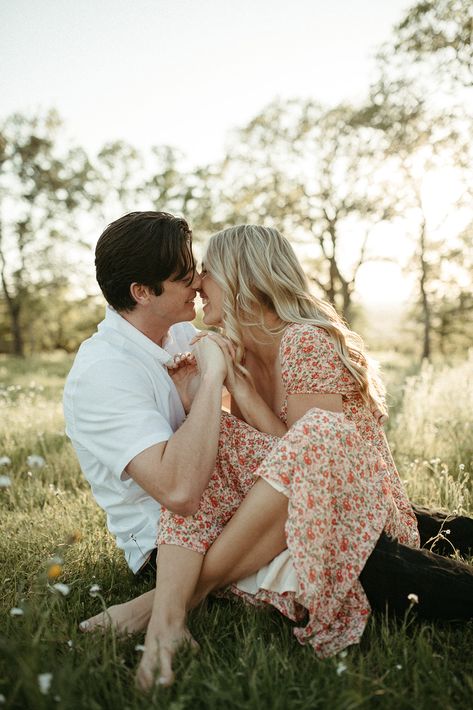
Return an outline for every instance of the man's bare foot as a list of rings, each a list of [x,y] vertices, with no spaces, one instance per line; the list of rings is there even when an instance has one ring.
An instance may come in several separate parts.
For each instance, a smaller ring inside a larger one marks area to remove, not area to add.
[[[98,630],[102,631],[112,628],[119,634],[132,633],[140,632],[145,630],[149,621],[151,613],[154,594],[154,589],[125,603],[111,606],[104,611],[86,620],[82,621],[79,625],[80,630],[85,633],[93,632]]]
[[[170,686],[174,680],[174,674],[172,668],[172,660],[179,649],[186,645],[190,645],[195,650],[199,650],[199,646],[186,626],[178,626],[176,627],[168,627],[157,634],[148,633],[145,642],[145,649],[136,674],[136,686],[143,692],[149,691],[155,683],[165,687]],[[155,675],[159,668],[159,676],[155,679]]]

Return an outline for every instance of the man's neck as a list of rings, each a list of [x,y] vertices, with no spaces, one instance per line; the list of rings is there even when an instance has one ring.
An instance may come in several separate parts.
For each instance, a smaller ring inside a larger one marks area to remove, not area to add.
[[[136,310],[137,311],[123,312],[123,311],[118,314],[152,341],[159,346],[162,347],[168,333],[169,329],[172,324],[161,322],[151,322],[143,314]]]

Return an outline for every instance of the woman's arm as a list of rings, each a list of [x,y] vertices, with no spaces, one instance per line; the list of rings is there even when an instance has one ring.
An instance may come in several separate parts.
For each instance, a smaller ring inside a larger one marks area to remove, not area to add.
[[[241,382],[232,387],[225,383],[231,394],[232,398],[232,405],[231,412],[251,426],[259,431],[281,437],[287,433],[287,427],[265,402],[252,385],[250,382]],[[237,372],[234,379],[243,380],[243,377]]]
[[[334,412],[342,412],[342,396],[338,394],[292,394],[287,397],[287,421],[285,425],[258,393],[250,379],[246,377],[235,369],[234,354],[231,345],[224,337],[212,335],[221,348],[226,360],[227,368],[227,378],[224,383],[232,397],[231,404],[231,413],[259,431],[281,437],[286,433],[289,428],[309,410],[313,408],[318,408]]]
[[[256,390],[251,380],[235,369],[234,352],[231,344],[226,338],[212,332],[212,337],[219,345],[224,355],[227,367],[227,377],[224,384],[231,396],[231,413],[244,421],[259,431],[281,437],[287,432],[287,427],[266,403]]]

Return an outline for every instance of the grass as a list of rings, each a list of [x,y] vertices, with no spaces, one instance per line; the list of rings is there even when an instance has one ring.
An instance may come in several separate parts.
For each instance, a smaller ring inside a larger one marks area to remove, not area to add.
[[[123,601],[149,588],[150,582],[134,580],[106,530],[103,515],[94,502],[64,433],[60,401],[63,379],[70,365],[70,358],[45,356],[27,360],[0,359],[0,405],[4,414],[0,423],[0,455],[12,459],[0,472],[11,477],[11,486],[0,490],[0,708],[68,708],[94,710],[114,708],[210,708],[339,709],[370,708],[446,708],[471,707],[473,690],[472,650],[473,624],[442,626],[416,622],[414,611],[396,622],[380,616],[371,619],[360,646],[329,660],[318,661],[310,648],[299,646],[293,637],[290,623],[271,610],[249,608],[238,600],[212,599],[191,615],[190,626],[202,649],[198,656],[184,650],[177,659],[177,683],[170,689],[157,689],[148,697],[134,690],[133,679],[143,637],[85,636],[77,632],[77,622],[109,603]],[[398,378],[398,404],[387,430],[411,497],[421,503],[437,504],[472,512],[471,453],[473,410],[467,384],[473,377],[473,359],[456,367],[438,371],[425,370],[416,378],[406,380],[402,402],[403,382]],[[63,559],[60,576],[48,581],[47,570],[54,555]],[[38,675],[52,673],[49,693],[41,694]],[[46,466],[34,468],[26,460],[33,454],[44,458]],[[57,582],[68,584],[71,592],[65,598],[51,586]],[[101,594],[93,598],[88,591],[93,584],[100,584]],[[10,616],[11,608],[22,608],[22,616]],[[395,372],[390,371],[390,381],[396,384]]]

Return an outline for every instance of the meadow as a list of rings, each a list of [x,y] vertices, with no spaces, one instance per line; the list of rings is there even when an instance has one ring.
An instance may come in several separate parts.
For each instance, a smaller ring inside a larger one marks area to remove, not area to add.
[[[156,708],[179,710],[190,708],[352,709],[357,708],[464,708],[473,706],[473,623],[444,625],[417,622],[414,607],[401,620],[373,615],[360,645],[325,661],[317,660],[310,648],[300,647],[292,635],[291,624],[273,611],[248,608],[238,600],[211,599],[191,615],[190,628],[202,647],[198,655],[184,649],[176,661],[177,681],[171,689],[157,688],[146,697],[134,688],[134,673],[144,636],[82,635],[76,627],[79,621],[109,603],[123,601],[149,588],[152,580],[134,580],[105,528],[104,516],[93,501],[63,429],[61,401],[62,385],[72,360],[66,355],[43,355],[22,360],[3,356],[0,366],[0,707],[21,709],[82,708],[86,710]],[[429,368],[407,378],[407,369],[392,361],[386,368],[392,405],[387,434],[412,501],[473,513],[471,476],[473,460],[473,357],[454,366]]]

